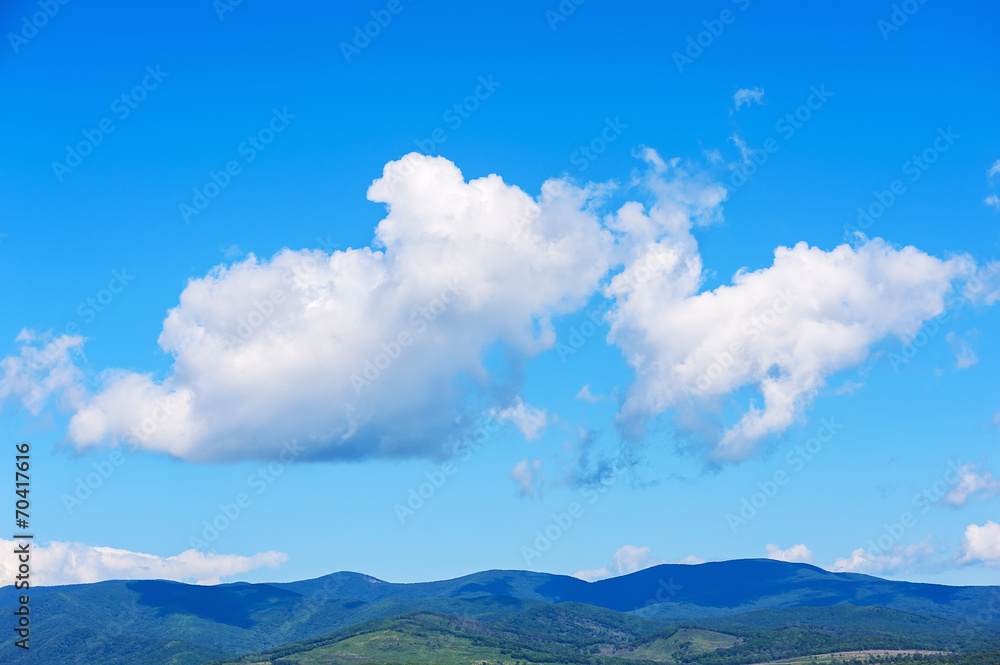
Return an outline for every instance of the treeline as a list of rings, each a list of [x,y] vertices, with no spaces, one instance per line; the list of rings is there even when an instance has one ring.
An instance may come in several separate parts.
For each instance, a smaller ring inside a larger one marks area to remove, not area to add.
[[[996,644],[993,649],[986,651],[958,654],[937,655],[925,654],[918,654],[902,657],[898,660],[885,662],[927,665],[1000,665],[1000,644]]]
[[[501,625],[431,612],[420,611],[360,624],[317,639],[295,642],[257,654],[225,662],[272,662],[276,665],[292,665],[303,652],[330,647],[355,637],[379,633],[398,635],[404,643],[398,656],[372,655],[384,663],[404,663],[416,653],[406,649],[430,649],[442,657],[442,662],[455,660],[454,645],[481,650],[488,664],[496,660],[498,665],[647,665],[668,663],[674,665],[743,665],[840,652],[880,650],[950,650],[955,635],[918,631],[902,636],[854,627],[795,626],[754,630],[726,630],[724,634],[736,637],[736,644],[705,653],[704,648],[682,636],[675,645],[663,645],[682,630],[711,630],[695,621],[636,638],[627,634],[639,628],[629,620],[601,625],[603,616],[576,608],[575,612],[527,620],[526,630],[518,629],[513,621],[505,621]],[[905,655],[850,659],[841,662],[937,665],[1000,665],[998,641],[980,641],[956,655]],[[615,655],[602,654],[613,647]],[[635,658],[640,654],[655,661]]]

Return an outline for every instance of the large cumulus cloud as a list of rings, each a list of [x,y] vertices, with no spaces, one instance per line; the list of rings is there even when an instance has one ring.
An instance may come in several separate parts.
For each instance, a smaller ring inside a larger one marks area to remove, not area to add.
[[[875,343],[890,336],[906,339],[916,334],[924,322],[944,312],[948,294],[974,274],[975,264],[967,255],[942,260],[910,247],[896,248],[877,238],[854,247],[845,244],[828,251],[801,242],[792,247],[777,247],[771,267],[737,273],[730,284],[702,291],[702,261],[692,229],[697,223],[721,216],[722,194],[711,186],[690,178],[675,162],[665,163],[652,153],[646,186],[658,196],[649,210],[632,203],[618,210],[611,226],[627,231],[631,259],[604,291],[615,303],[609,314],[612,341],[619,345],[637,374],[619,413],[619,422],[626,432],[641,433],[646,420],[669,409],[683,410],[688,421],[716,410],[721,399],[749,387],[757,396],[734,423],[717,421],[709,437],[714,458],[726,461],[745,459],[766,435],[788,429],[833,373],[864,362]]]
[[[190,281],[166,319],[158,343],[174,360],[165,378],[115,368],[100,375],[96,389],[81,391],[73,361],[83,340],[64,339],[46,384],[35,390],[20,355],[3,361],[0,397],[21,397],[34,412],[55,391],[67,392],[73,411],[66,438],[79,448],[126,443],[197,462],[274,457],[291,438],[306,446],[301,460],[445,455],[450,441],[474,427],[485,413],[515,422],[529,438],[539,437],[548,418],[545,404],[527,405],[520,394],[520,362],[555,345],[554,317],[576,311],[596,295],[607,303],[608,342],[617,345],[636,374],[618,409],[618,428],[627,437],[641,438],[649,421],[669,411],[678,415],[674,422],[702,435],[714,460],[735,461],[748,457],[767,436],[784,431],[801,417],[831,375],[864,362],[880,342],[892,337],[907,340],[945,309],[950,293],[962,293],[967,300],[991,305],[1000,295],[996,280],[969,291],[977,266],[969,256],[935,257],[914,248],[865,239],[826,250],[802,242],[775,250],[771,266],[737,272],[728,284],[705,290],[703,262],[695,235],[722,221],[726,189],[697,170],[643,149],[643,168],[628,184],[626,201],[608,210],[610,185],[577,186],[560,179],[549,180],[536,198],[494,175],[468,181],[449,160],[412,154],[389,164],[368,191],[368,198],[387,207],[371,247],[340,251],[284,250],[267,260],[251,256]]]
[[[387,166],[368,191],[369,200],[385,204],[389,213],[377,227],[375,247],[332,252],[283,250],[268,261],[252,257],[191,281],[166,319],[158,344],[174,358],[172,372],[163,382],[135,372],[113,371],[105,375],[102,389],[71,417],[69,439],[78,446],[125,441],[197,462],[275,455],[283,440],[296,439],[307,446],[306,458],[352,458],[364,456],[440,455],[447,436],[476,421],[468,394],[481,394],[486,408],[505,409],[520,404],[509,386],[498,388],[482,365],[485,352],[498,343],[515,358],[536,354],[554,343],[551,316],[579,307],[607,272],[612,236],[588,209],[589,191],[563,186],[546,186],[538,201],[494,175],[466,182],[457,167],[445,159],[412,154]]]

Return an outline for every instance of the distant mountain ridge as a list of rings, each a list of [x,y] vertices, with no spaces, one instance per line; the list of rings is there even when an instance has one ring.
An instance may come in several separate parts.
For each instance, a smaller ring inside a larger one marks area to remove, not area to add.
[[[442,581],[419,583],[391,583],[360,573],[340,572],[313,579],[286,583],[239,583],[203,586],[156,580],[116,581],[30,589],[33,635],[45,636],[27,658],[11,645],[12,636],[0,640],[0,651],[12,657],[11,663],[64,663],[70,653],[92,662],[197,664],[213,658],[225,658],[272,649],[303,640],[315,640],[352,627],[419,611],[505,626],[519,625],[527,621],[559,631],[552,618],[556,608],[585,608],[604,625],[643,634],[694,621],[706,629],[721,626],[744,631],[739,616],[752,623],[800,624],[804,617],[819,617],[855,631],[873,616],[899,630],[908,624],[932,626],[935,634],[964,635],[993,639],[1000,637],[1000,613],[986,611],[1000,603],[1000,587],[950,586],[891,581],[865,575],[832,573],[810,565],[759,559],[748,559],[690,565],[667,564],[596,582],[538,572],[491,570]],[[10,612],[17,594],[11,586],[0,588],[0,612]],[[572,641],[580,639],[574,626]]]
[[[326,592],[330,597],[352,597],[369,603],[390,598],[455,598],[495,595],[548,603],[573,601],[646,616],[675,618],[719,616],[758,609],[833,605],[880,606],[957,619],[972,617],[991,599],[1000,599],[1000,587],[943,585],[893,581],[862,574],[829,572],[813,565],[762,559],[742,559],[698,564],[662,564],[626,575],[590,582],[568,576],[522,571],[489,570],[443,581],[418,583],[391,583],[360,573],[340,572],[318,578],[271,585],[308,595]]]

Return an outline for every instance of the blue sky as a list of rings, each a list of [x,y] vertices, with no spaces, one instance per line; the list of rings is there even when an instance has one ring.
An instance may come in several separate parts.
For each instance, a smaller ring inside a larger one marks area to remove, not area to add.
[[[353,569],[398,582],[437,579],[490,568],[526,568],[595,578],[658,562],[777,556],[896,578],[971,584],[1000,584],[997,355],[1000,158],[995,7],[972,3],[848,3],[823,8],[745,0],[680,7],[649,3],[515,3],[473,8],[464,3],[223,4],[200,0],[159,6],[65,4],[39,20],[41,2],[5,3],[0,77],[6,96],[0,184],[1,358],[2,438],[33,443],[33,522],[49,549],[51,583],[129,575],[201,580],[290,580]],[[402,332],[414,339],[369,385],[352,383]],[[168,397],[186,405],[164,423],[128,441],[129,430]],[[24,360],[52,343],[53,354],[38,368]],[[859,208],[874,213],[857,236]]]

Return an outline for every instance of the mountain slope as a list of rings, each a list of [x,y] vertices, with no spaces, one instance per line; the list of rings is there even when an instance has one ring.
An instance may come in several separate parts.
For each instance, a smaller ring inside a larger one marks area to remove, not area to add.
[[[287,642],[320,636],[362,622],[419,610],[429,610],[491,620],[517,613],[536,603],[507,597],[398,599],[390,598],[371,603],[345,598],[318,599],[266,584],[234,584],[209,587],[162,581],[112,581],[86,585],[31,589],[32,632],[34,645],[30,654],[13,647],[14,634],[0,638],[0,652],[4,663],[62,663],[66,653],[81,653],[94,662],[114,662],[115,653],[131,654],[123,662],[187,664],[270,648]],[[179,651],[172,658],[159,659],[166,644]],[[9,614],[12,610],[9,604],[0,610]],[[125,634],[131,641],[123,644]]]
[[[942,643],[954,641],[955,622],[892,611],[845,607],[833,609],[821,608],[808,617],[795,617],[796,610],[763,610],[755,619],[771,627],[677,625],[650,634],[658,623],[583,604],[567,603],[533,608],[494,624],[430,612],[417,612],[364,623],[317,639],[293,643],[224,663],[267,663],[275,665],[346,665],[366,663],[382,665],[464,665],[470,663],[493,663],[497,665],[540,665],[544,663],[578,663],[582,665],[634,665],[640,662],[690,663],[700,665],[741,665],[823,653],[868,650],[940,650]],[[809,625],[816,618],[851,626]],[[885,630],[893,627],[902,628],[897,635]]]
[[[208,587],[161,581],[119,581],[31,589],[32,634],[93,660],[114,662],[120,653],[129,653],[139,662],[197,663],[199,652],[207,659],[261,651],[291,642],[314,639],[366,622],[423,610],[489,623],[497,630],[529,631],[582,648],[617,649],[671,626],[746,635],[758,628],[865,630],[865,621],[880,621],[887,636],[923,640],[921,631],[940,636],[946,624],[957,647],[966,648],[977,640],[996,635],[1000,616],[984,614],[996,623],[986,627],[973,621],[1000,596],[999,587],[952,587],[889,581],[862,575],[833,574],[812,566],[764,560],[743,560],[695,565],[665,565],[592,584],[567,576],[520,571],[487,571],[450,580],[415,584],[394,584],[356,573],[340,573],[293,583],[254,584],[238,583]],[[0,637],[0,651],[13,663],[63,661],[27,656],[12,646],[13,634]],[[17,594],[11,586],[0,589],[0,612],[10,612]],[[691,639],[704,644],[724,644],[724,638]]]
[[[693,565],[665,564],[615,578],[589,583],[572,577],[522,571],[487,571],[440,582],[401,584],[385,582],[371,576],[342,572],[311,580],[272,585],[306,594],[324,593],[335,596],[356,598],[370,602],[388,598],[424,599],[434,597],[467,598],[495,595],[546,602],[579,602],[624,612],[637,612],[647,617],[686,618],[727,615],[759,609],[846,604],[862,606],[879,606],[956,619],[973,617],[994,598],[1000,598],[1000,587],[960,587],[892,581],[864,575],[829,572],[815,566],[764,559],[746,559]]]

